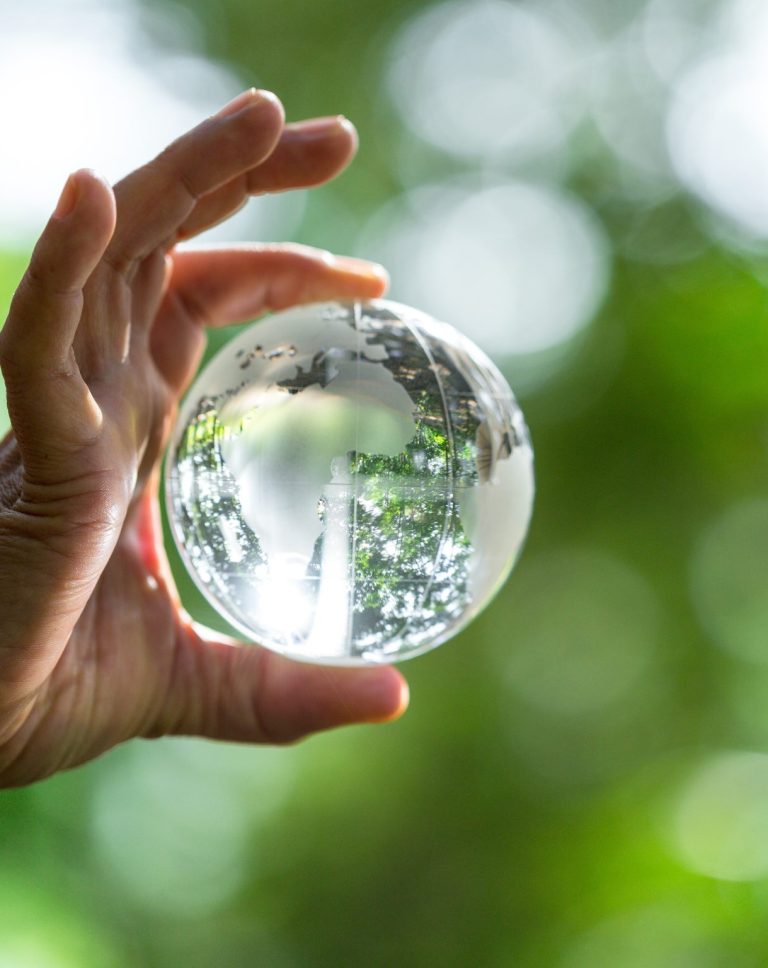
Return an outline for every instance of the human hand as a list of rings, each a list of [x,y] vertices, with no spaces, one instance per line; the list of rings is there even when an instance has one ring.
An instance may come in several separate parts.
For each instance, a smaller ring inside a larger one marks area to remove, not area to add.
[[[179,398],[198,366],[204,343],[204,328],[247,320],[266,310],[319,299],[377,297],[387,283],[379,267],[297,246],[257,246],[180,251],[174,245],[230,215],[252,194],[318,185],[337,174],[355,154],[355,129],[341,118],[328,118],[288,125],[275,95],[251,90],[172,144],[156,158],[111,188],[87,169],[72,175],[36,247],[0,337],[0,365],[5,379],[12,430],[0,446],[0,786],[24,784],[83,762],[131,737],[188,734],[250,742],[286,742],[337,724],[395,719],[407,705],[406,683],[393,668],[339,669],[293,662],[255,646],[238,647],[193,625],[180,607],[163,551],[157,498],[160,464]]]

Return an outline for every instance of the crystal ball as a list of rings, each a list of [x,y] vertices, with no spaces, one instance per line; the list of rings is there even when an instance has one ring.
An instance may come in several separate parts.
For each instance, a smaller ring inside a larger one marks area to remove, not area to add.
[[[251,640],[298,660],[349,665],[398,661],[427,651],[457,633],[489,602],[511,570],[525,537],[533,502],[533,455],[524,418],[504,377],[483,352],[453,328],[411,308],[385,300],[311,304],[277,313],[246,328],[222,349],[201,372],[182,405],[166,462],[166,491],[169,520],[180,554],[201,592],[230,625]]]

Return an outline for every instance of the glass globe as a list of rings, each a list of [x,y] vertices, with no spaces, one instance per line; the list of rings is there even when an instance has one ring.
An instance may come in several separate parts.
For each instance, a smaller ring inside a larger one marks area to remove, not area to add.
[[[533,455],[524,419],[505,380],[490,360],[458,331],[406,306],[378,299],[367,302],[313,304],[280,312],[247,328],[224,347],[199,375],[181,408],[166,464],[166,493],[173,534],[190,573],[207,600],[242,634],[273,650],[301,660],[351,665],[401,660],[426,651],[454,635],[485,606],[507,576],[524,541],[533,502]]]

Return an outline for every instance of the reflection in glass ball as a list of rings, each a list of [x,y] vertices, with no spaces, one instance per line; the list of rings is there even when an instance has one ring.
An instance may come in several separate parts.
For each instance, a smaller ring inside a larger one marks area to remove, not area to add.
[[[368,303],[323,303],[286,310],[248,328],[226,345],[201,373],[182,406],[167,462],[166,493],[174,537],[193,578],[213,607],[248,638],[296,659],[349,665],[397,661],[430,649],[456,633],[486,605],[510,570],[525,537],[533,501],[533,456],[524,419],[504,378],[486,356],[456,330],[406,306],[379,299]]]

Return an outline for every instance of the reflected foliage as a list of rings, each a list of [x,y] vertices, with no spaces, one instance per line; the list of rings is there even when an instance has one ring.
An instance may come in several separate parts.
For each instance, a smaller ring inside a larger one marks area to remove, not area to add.
[[[477,504],[497,500],[506,517],[527,520],[529,495],[515,495],[495,471],[512,457],[513,443],[524,452],[526,487],[530,487],[530,454],[521,414],[497,370],[459,335],[393,305],[333,304],[277,318],[247,331],[235,346],[222,352],[189,393],[192,400],[204,392],[196,406],[180,415],[184,426],[169,465],[168,486],[179,545],[200,588],[233,624],[254,638],[291,654],[330,659],[344,655],[375,661],[423,650],[454,634],[488,599],[489,578],[470,584],[483,556],[491,560],[490,582],[498,582],[516,548],[480,530],[484,514]],[[273,347],[276,334],[291,343]]]

